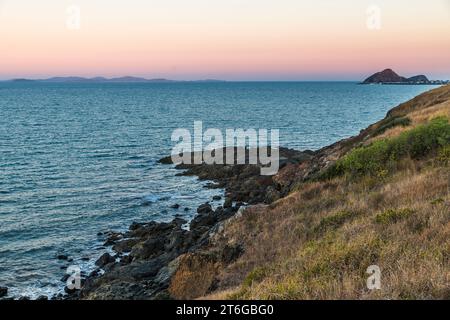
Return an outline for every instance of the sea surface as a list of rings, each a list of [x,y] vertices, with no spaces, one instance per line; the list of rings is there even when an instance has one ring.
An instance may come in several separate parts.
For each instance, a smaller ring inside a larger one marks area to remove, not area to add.
[[[157,164],[158,159],[169,154],[174,144],[171,140],[172,131],[177,128],[193,129],[193,121],[203,121],[203,128],[280,129],[280,145],[298,149],[317,149],[354,134],[383,117],[389,109],[433,87],[430,86],[407,86],[360,85],[350,82],[296,82],[138,83],[24,83],[0,82],[0,286],[8,286],[10,297],[28,296],[34,298],[59,292],[65,286],[61,279],[68,265],[78,265],[87,273],[93,268],[93,263],[105,250],[98,232],[110,230],[125,230],[134,221],[170,221],[177,214],[189,220],[195,213],[196,207],[216,195],[222,195],[224,191],[208,189],[194,177],[179,177],[173,166]],[[74,259],[71,263],[56,259],[58,254],[66,254]],[[180,209],[169,208],[175,203],[180,204]]]

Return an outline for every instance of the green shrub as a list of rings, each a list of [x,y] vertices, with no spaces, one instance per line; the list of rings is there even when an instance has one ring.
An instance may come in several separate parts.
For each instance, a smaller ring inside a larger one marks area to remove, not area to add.
[[[411,209],[405,208],[403,209],[389,209],[379,214],[375,217],[375,221],[380,224],[388,224],[395,223],[408,217],[415,212]]]
[[[243,282],[243,286],[248,287],[250,287],[253,283],[254,282],[259,282],[263,280],[266,276],[267,272],[267,269],[263,267],[258,267],[254,269],[246,276],[246,277]]]
[[[379,135],[383,133],[389,129],[397,126],[401,126],[405,127],[411,124],[411,120],[407,117],[403,117],[396,116],[385,119],[378,128],[374,131],[373,136],[375,136]]]
[[[316,233],[318,231],[324,231],[328,229],[335,229],[339,227],[352,218],[357,215],[357,213],[352,211],[340,211],[335,214],[330,216],[325,217],[321,220],[319,224],[315,229]]]
[[[320,176],[323,179],[331,178],[345,174],[349,174],[353,176],[368,174],[374,176],[383,177],[396,168],[397,161],[408,156],[414,159],[418,159],[438,150],[442,148],[443,158],[447,157],[450,143],[450,125],[447,118],[439,117],[432,120],[427,124],[418,126],[416,128],[403,132],[398,136],[393,138],[376,141],[370,145],[356,148],[340,159]]]

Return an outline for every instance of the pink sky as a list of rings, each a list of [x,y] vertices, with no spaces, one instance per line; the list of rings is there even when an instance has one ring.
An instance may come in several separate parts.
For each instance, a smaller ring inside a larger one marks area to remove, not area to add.
[[[61,0],[0,0],[0,79],[23,77],[35,78],[68,75],[91,76],[115,76],[128,75],[182,79],[217,78],[231,80],[358,80],[374,72],[389,67],[406,76],[425,74],[434,79],[450,78],[450,0],[383,0],[379,1],[349,0],[321,0],[304,2],[296,0],[229,0],[225,1],[205,0],[126,0],[84,0],[65,1]],[[373,31],[367,27],[367,8],[374,3],[381,9],[381,28]],[[73,3],[80,8],[80,30],[71,30],[66,26],[69,15],[66,10]]]

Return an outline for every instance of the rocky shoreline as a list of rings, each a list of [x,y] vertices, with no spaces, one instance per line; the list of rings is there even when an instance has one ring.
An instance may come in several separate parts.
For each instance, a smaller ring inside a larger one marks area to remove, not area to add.
[[[59,299],[168,299],[173,298],[168,290],[172,278],[187,254],[199,252],[209,244],[211,237],[220,227],[222,222],[237,214],[241,208],[259,203],[271,203],[284,195],[286,190],[271,176],[260,176],[260,164],[252,165],[216,165],[179,165],[175,167],[183,171],[178,174],[196,176],[200,179],[212,181],[207,187],[225,189],[224,205],[213,209],[209,202],[199,205],[196,216],[189,222],[177,217],[169,223],[161,222],[133,223],[126,232],[106,232],[104,246],[111,248],[114,254],[104,253],[95,263],[98,268],[89,275],[82,277],[82,290],[72,290],[65,288],[66,296],[53,297]],[[298,165],[302,162],[311,159],[314,153],[310,151],[302,152],[280,147],[280,168],[290,165]],[[224,245],[214,253],[214,258],[220,263],[229,263],[237,259],[244,249],[238,245]],[[171,164],[171,157],[166,157],[159,161],[164,164]]]

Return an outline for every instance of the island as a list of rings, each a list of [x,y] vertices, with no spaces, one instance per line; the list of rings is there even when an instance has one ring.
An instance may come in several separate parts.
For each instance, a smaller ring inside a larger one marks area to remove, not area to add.
[[[430,80],[424,75],[418,75],[407,78],[408,77],[401,76],[391,69],[386,69],[376,73],[372,75],[363,81],[362,84],[395,84],[418,85],[440,85],[447,84],[450,82],[447,80]]]

